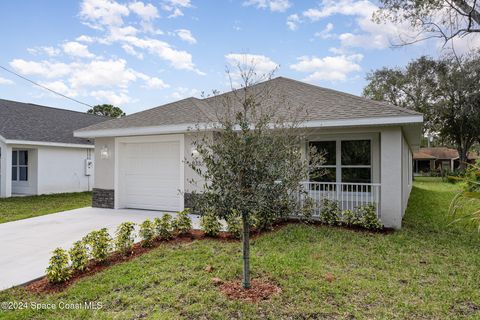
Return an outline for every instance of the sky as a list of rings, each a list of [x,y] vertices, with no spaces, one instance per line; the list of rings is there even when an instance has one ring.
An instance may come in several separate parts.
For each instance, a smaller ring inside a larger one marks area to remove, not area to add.
[[[230,82],[225,70],[230,70],[235,81],[237,63],[253,63],[258,73],[266,73],[278,67],[275,76],[283,76],[361,96],[366,74],[378,68],[402,66],[422,55],[438,56],[442,52],[439,44],[431,41],[398,48],[392,46],[409,25],[377,24],[370,19],[378,4],[374,1],[362,0],[331,0],[309,1],[301,0],[154,0],[148,1],[94,0],[72,1],[2,0],[0,4],[0,65],[18,73],[51,89],[90,105],[109,103],[119,106],[129,114],[191,96],[199,97],[214,90],[224,92],[230,90]],[[45,105],[86,112],[88,107],[58,96],[0,69],[0,98]]]

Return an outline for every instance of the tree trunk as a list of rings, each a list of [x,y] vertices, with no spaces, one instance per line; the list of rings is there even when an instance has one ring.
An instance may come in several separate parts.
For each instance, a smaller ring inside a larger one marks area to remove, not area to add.
[[[466,168],[466,162],[468,161],[467,156],[468,150],[467,148],[459,147],[457,149],[459,156],[459,165],[458,169],[463,172]]]
[[[242,214],[243,232],[243,279],[242,284],[243,288],[248,289],[249,289],[251,285],[250,282],[250,276],[249,253],[249,223],[248,214],[244,213]]]

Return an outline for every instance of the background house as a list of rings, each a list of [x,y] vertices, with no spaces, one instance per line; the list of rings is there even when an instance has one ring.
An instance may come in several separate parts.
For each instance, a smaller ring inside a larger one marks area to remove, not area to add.
[[[307,145],[312,144],[327,152],[327,160],[323,167],[329,172],[321,180],[304,182],[311,196],[318,201],[326,197],[340,201],[343,208],[351,208],[366,203],[376,203],[380,219],[386,227],[400,228],[412,185],[412,154],[419,146],[423,121],[422,114],[388,104],[280,77],[257,85],[249,89],[269,93],[265,102],[276,107],[279,115],[288,117],[292,106],[304,106],[306,113],[302,126],[308,128],[308,136],[301,148],[305,156]],[[113,208],[131,208],[176,211],[189,205],[189,198],[192,191],[201,191],[200,184],[194,184],[190,181],[199,177],[183,162],[185,158],[189,160],[195,152],[193,142],[198,134],[212,135],[213,116],[225,100],[236,102],[232,92],[204,99],[189,98],[117,119],[98,124],[76,131],[75,136],[85,138],[95,138],[96,150],[95,185],[93,196],[93,206]],[[199,132],[192,130],[197,124],[203,129]]]
[[[419,175],[424,174],[432,174],[430,173],[440,174],[454,170],[458,168],[460,163],[459,158],[458,151],[455,149],[444,147],[432,147],[430,148],[420,148],[418,151],[414,152],[413,158],[414,164],[414,173]],[[479,158],[480,158],[478,154],[470,151],[467,155],[468,163],[474,163]]]
[[[94,147],[93,140],[74,137],[73,130],[105,121],[105,117],[67,110],[0,99],[0,197],[9,197],[13,195],[33,195],[66,192],[77,192],[90,190],[93,185],[93,173]]]

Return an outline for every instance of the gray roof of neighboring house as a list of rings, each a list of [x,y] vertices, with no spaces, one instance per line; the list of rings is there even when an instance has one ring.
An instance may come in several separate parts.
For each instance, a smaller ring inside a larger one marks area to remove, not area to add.
[[[77,144],[93,144],[92,140],[74,137],[72,132],[78,129],[106,121],[106,117],[79,112],[33,104],[0,99],[0,135],[8,140],[17,140],[47,142]]]
[[[324,88],[282,77],[278,77],[250,87],[251,93],[262,95],[261,99],[266,104],[279,108],[278,115],[288,118],[292,116],[292,110],[302,109],[306,115],[303,120],[328,120],[409,116],[421,114],[414,111],[394,106],[387,103],[372,100],[346,93]],[[133,114],[120,119],[116,119],[86,127],[78,131],[102,130],[122,128],[145,127],[167,125],[205,123],[213,120],[216,113],[225,105],[223,101],[230,101],[236,109],[241,105],[236,101],[234,92],[231,91],[220,95],[202,99],[188,98]]]

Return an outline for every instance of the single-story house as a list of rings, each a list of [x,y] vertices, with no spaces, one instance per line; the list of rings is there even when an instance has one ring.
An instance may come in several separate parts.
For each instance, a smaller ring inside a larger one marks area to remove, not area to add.
[[[458,151],[455,149],[444,147],[433,147],[429,148],[421,148],[413,153],[414,169],[414,174],[427,174],[435,171],[439,173],[452,171],[458,168],[460,164]],[[478,153],[472,152],[467,153],[467,163],[475,163],[476,160],[480,158]]]
[[[94,143],[92,139],[73,137],[73,131],[80,128],[106,121],[105,117],[33,104],[0,99],[0,197],[9,197],[13,195],[34,195],[69,192],[78,192],[91,190],[93,185]]]
[[[257,92],[268,91],[267,102],[279,109],[277,113],[288,117],[293,104],[305,108],[307,117],[301,125],[308,128],[308,135],[302,147],[303,154],[310,143],[327,152],[324,166],[328,173],[318,181],[306,181],[311,196],[317,200],[327,197],[339,200],[343,208],[351,208],[366,203],[375,203],[382,223],[387,227],[400,228],[412,185],[412,154],[419,148],[423,116],[416,112],[391,105],[285,78],[279,77],[256,85],[250,89]],[[130,115],[122,118],[100,123],[75,131],[76,138],[95,138],[95,182],[93,192],[93,207],[130,208],[176,211],[188,206],[192,191],[200,191],[199,186],[191,182],[195,174],[184,160],[189,160],[195,153],[193,142],[198,134],[195,127],[211,134],[213,116],[221,107],[221,101],[235,101],[233,91],[202,99],[189,98]]]

